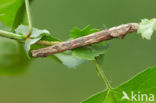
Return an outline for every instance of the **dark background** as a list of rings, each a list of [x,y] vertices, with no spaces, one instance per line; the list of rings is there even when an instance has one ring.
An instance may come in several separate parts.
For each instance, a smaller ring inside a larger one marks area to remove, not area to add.
[[[5,77],[7,76],[0,77],[0,103],[78,103],[91,95],[104,89],[105,87],[104,83],[98,76],[96,72],[95,67],[92,63],[86,63],[80,66],[76,69],[70,69],[48,58],[38,59],[33,60],[25,74],[11,77]],[[94,28],[102,29],[107,28],[125,23],[134,22],[140,22],[141,19],[146,18],[152,18],[156,17],[156,0],[36,0],[31,4],[32,8],[33,22],[35,27],[42,28],[46,28],[52,32],[55,36],[60,38],[65,41],[69,36],[68,36],[71,29],[76,26],[82,28],[89,24]],[[146,68],[152,66],[156,64],[156,49],[155,45],[156,41],[156,36],[150,41],[141,39],[140,35],[134,33],[129,35],[123,40],[116,39],[110,41],[110,47],[108,51],[103,64],[103,68],[109,80],[114,88],[130,78]]]

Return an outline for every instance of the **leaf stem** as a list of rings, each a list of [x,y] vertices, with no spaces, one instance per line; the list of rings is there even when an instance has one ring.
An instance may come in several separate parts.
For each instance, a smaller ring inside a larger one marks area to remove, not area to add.
[[[28,39],[30,35],[31,35],[33,27],[32,26],[31,14],[30,11],[29,0],[25,0],[25,3],[27,16],[29,27],[29,32],[26,36]]]
[[[19,40],[23,40],[27,37],[25,35],[21,35],[14,33],[2,30],[0,30],[0,36],[9,38]],[[40,45],[49,46],[54,45],[61,42],[57,41],[47,41],[41,40],[39,41],[35,44]]]
[[[0,30],[0,36],[1,36],[14,39],[20,40],[25,39],[25,36],[20,35],[10,32],[2,30]]]
[[[95,66],[96,64],[96,69],[98,73],[103,80],[108,90],[111,90],[112,88],[107,78],[106,77],[105,73],[103,72],[101,67],[100,66],[97,62],[98,61],[94,60]]]
[[[57,41],[47,41],[41,40],[36,43],[36,44],[40,45],[49,46],[54,45],[61,42]]]

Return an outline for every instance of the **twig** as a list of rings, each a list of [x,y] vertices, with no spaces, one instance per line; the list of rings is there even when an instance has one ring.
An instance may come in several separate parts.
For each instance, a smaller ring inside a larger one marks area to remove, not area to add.
[[[67,41],[56,44],[55,45],[44,48],[41,48],[37,50],[32,50],[32,56],[35,57],[45,57],[50,55],[53,54],[65,51],[65,50],[69,50],[84,46],[88,46],[87,45],[99,42],[106,40],[109,40],[115,38],[122,38],[129,33],[136,32],[138,28],[138,24],[136,23],[128,23],[130,24],[125,24],[115,27],[111,28],[107,30],[103,30],[99,32],[98,32],[85,36],[72,40]]]
[[[24,39],[26,37],[21,35],[20,35],[10,32],[2,30],[0,30],[0,36],[1,36],[13,39],[20,40]]]
[[[25,39],[27,37],[24,35],[20,35],[15,33],[2,30],[0,30],[0,36],[8,38],[17,40],[21,40],[21,41]],[[54,45],[61,42],[56,41],[49,41],[39,40],[39,41],[34,44],[40,45],[49,46]]]
[[[60,42],[55,41],[57,42],[53,41],[53,42],[41,40],[36,43],[37,44],[39,45],[50,46],[60,43]]]
[[[26,34],[26,39],[28,39],[32,32],[33,26],[32,28],[32,23],[30,9],[29,4],[29,0],[25,0],[25,3],[27,16],[29,27],[29,31],[27,35]]]

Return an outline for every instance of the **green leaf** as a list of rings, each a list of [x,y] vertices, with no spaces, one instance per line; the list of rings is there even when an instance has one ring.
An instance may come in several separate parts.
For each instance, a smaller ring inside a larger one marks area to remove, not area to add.
[[[72,52],[73,54],[74,55],[80,58],[90,60],[95,60],[95,56],[96,57],[105,53],[107,48],[108,48],[108,44],[104,42],[100,42],[100,43],[93,44],[88,46],[77,48],[71,51],[74,51]]]
[[[74,55],[79,58],[89,60],[95,60],[95,57],[100,56],[98,55],[104,54],[106,49],[108,46],[108,44],[104,42],[99,42],[101,43],[96,43],[91,45],[78,48],[77,48],[73,50],[72,51],[73,55]],[[70,36],[72,39],[87,35],[91,34],[95,32],[97,32],[100,30],[96,29],[91,29],[91,28],[90,26],[86,26],[85,28],[81,30],[82,29],[76,28],[75,28],[71,31]]]
[[[83,36],[96,32],[100,31],[97,29],[91,29],[91,26],[89,25],[87,26],[81,30],[82,29],[76,28],[74,28],[70,33],[70,37],[73,39]]]
[[[54,37],[51,35],[44,35],[41,39],[41,40],[46,41],[52,42],[55,41],[62,41],[58,39],[59,38]]]
[[[0,38],[0,75],[13,75],[24,71],[26,67],[29,62],[26,56],[24,51],[19,43],[14,40],[9,39],[1,37]]]
[[[156,99],[156,98],[153,98],[154,95],[156,95],[156,67],[151,67],[153,68],[149,68],[143,72],[140,73],[130,80],[126,82],[120,86],[114,89],[110,90],[103,91],[89,98],[83,102],[81,103],[155,103]]]
[[[76,57],[70,53],[67,53],[71,51],[65,51],[67,52],[59,53],[55,54],[50,56],[49,57],[62,64],[69,68],[74,69],[81,64],[87,61],[85,59],[81,59]]]
[[[17,26],[17,24],[18,26],[23,17],[24,13],[24,0],[0,0],[0,21],[5,25],[11,28],[13,28]]]
[[[152,35],[153,35],[154,30],[156,30],[155,27],[156,29],[156,19],[150,19],[152,20],[144,19],[143,19],[139,25],[138,32],[139,33],[141,34],[142,38],[144,38],[148,40],[150,40]]]
[[[25,43],[24,47],[27,53],[29,54],[29,52],[31,48],[31,46],[37,42],[43,38],[41,37],[47,36],[45,35],[49,35],[50,38],[50,34],[48,30],[42,30],[35,28],[33,28],[30,38],[31,39],[26,40]],[[17,33],[21,35],[25,35],[28,34],[29,31],[27,30],[29,30],[28,27],[28,26],[21,25],[15,30],[16,32]]]
[[[35,28],[34,27],[31,35],[30,38],[33,38],[31,39],[36,38],[40,38],[48,34],[50,34],[50,32],[49,31],[44,29],[42,30]],[[23,25],[19,25],[18,28],[16,28],[15,32],[22,35],[27,35],[29,31],[28,26]]]
[[[34,39],[29,39],[25,41],[25,45],[24,46],[25,50],[27,53],[28,55],[30,50],[31,50],[31,46],[40,40],[42,38],[36,38]]]
[[[75,68],[79,65],[85,62],[87,60],[81,59],[80,59],[74,56],[70,53],[66,53],[68,52],[70,51],[65,52],[63,53],[58,53],[54,55],[60,60],[60,62],[69,68]]]

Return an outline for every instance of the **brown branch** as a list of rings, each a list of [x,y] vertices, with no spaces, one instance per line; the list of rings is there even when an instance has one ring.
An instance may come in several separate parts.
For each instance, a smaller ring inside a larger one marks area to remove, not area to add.
[[[35,57],[45,57],[50,55],[53,54],[65,51],[65,50],[69,50],[84,46],[88,46],[87,45],[99,42],[106,40],[109,40],[115,38],[122,38],[129,33],[136,32],[138,28],[138,24],[136,23],[128,23],[130,24],[125,24],[115,27],[111,28],[107,30],[103,30],[99,32],[98,32],[85,36],[72,40],[67,41],[56,44],[55,45],[44,48],[43,48],[36,50],[32,50],[32,56]]]

